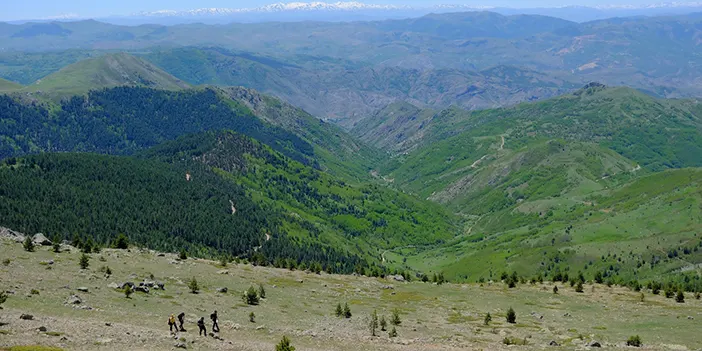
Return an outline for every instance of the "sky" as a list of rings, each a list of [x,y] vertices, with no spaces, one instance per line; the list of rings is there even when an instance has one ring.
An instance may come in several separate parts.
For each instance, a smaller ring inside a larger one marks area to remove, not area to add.
[[[117,0],[0,0],[3,4],[0,8],[0,20],[44,19],[56,16],[73,15],[83,18],[96,18],[114,15],[125,15],[145,11],[168,10],[186,10],[209,7],[232,8],[245,8],[256,7],[278,2],[289,2],[296,1],[307,2],[315,0]],[[613,5],[630,4],[635,5],[655,3],[661,1],[649,0],[542,0],[364,0],[355,0],[366,3],[419,6],[428,6],[440,4],[460,4],[522,8],[533,7],[553,7],[567,5]],[[348,1],[353,0],[316,0],[325,2]]]

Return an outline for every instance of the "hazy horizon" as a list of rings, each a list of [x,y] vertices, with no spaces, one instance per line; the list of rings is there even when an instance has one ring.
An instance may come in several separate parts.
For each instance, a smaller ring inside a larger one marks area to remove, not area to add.
[[[91,0],[56,1],[50,0],[26,0],[8,4],[0,17],[0,21],[8,21],[61,18],[97,18],[128,15],[137,13],[164,10],[182,11],[203,8],[247,8],[258,7],[280,2],[288,3],[293,1],[257,0],[207,0],[203,1],[183,0],[153,0],[148,2],[133,0],[95,2]],[[568,6],[620,6],[627,5],[638,6],[654,4],[659,2],[643,0],[616,1],[591,0],[587,1],[525,0],[527,1],[501,0],[496,1],[462,0],[370,0],[366,1],[357,1],[367,4],[392,5],[404,5],[418,7],[426,7],[445,4],[482,7],[535,8],[548,8]],[[321,2],[336,3],[336,0],[329,0]],[[307,3],[313,1],[298,1]]]

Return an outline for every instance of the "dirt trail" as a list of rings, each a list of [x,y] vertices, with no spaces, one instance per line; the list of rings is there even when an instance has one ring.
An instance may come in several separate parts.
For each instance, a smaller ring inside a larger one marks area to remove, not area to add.
[[[477,168],[482,161],[489,155],[486,154],[479,159],[474,162],[471,166],[471,168]],[[499,151],[504,150],[505,141],[505,137],[503,136],[501,136],[501,144],[498,150]]]
[[[471,166],[473,168],[477,168],[477,167],[480,163],[481,161],[485,159],[488,155],[484,155],[484,156],[474,162]]]

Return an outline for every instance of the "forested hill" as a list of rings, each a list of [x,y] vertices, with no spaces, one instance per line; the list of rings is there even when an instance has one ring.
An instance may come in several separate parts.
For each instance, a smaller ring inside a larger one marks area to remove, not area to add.
[[[167,162],[179,163],[183,160],[194,160],[216,169],[222,176],[246,187],[255,199],[278,209],[287,216],[289,230],[323,241],[333,240],[338,247],[349,246],[351,251],[361,250],[380,259],[378,249],[411,244],[434,244],[452,238],[456,232],[454,216],[437,204],[410,196],[381,186],[364,184],[353,185],[316,169],[304,165],[262,146],[258,142],[231,132],[209,132],[182,137],[175,141],[165,143],[143,152],[142,156]]]
[[[367,264],[357,256],[313,243],[303,244],[288,236],[281,227],[280,217],[272,210],[257,204],[247,195],[244,188],[221,178],[207,168],[194,163],[171,165],[157,161],[120,156],[68,153],[34,155],[19,159],[9,158],[0,167],[0,211],[3,225],[28,233],[41,232],[50,237],[85,242],[89,240],[99,246],[110,245],[119,234],[125,233],[133,243],[170,252],[185,250],[191,254],[213,257],[224,255],[248,257],[261,264],[284,260],[319,264],[330,271],[348,273]],[[186,173],[190,174],[192,181],[186,181]],[[231,201],[235,203],[236,213],[232,210]]]
[[[457,233],[453,217],[435,204],[380,187],[351,185],[287,157],[268,146],[235,132],[210,132],[185,136],[141,153],[137,157],[71,153],[48,153],[20,158],[8,157],[0,167],[0,225],[30,233],[39,232],[68,239],[77,236],[83,240],[91,239],[100,245],[108,245],[122,232],[137,244],[169,251],[184,249],[203,256],[232,255],[249,258],[257,263],[292,267],[313,265],[329,271],[348,273],[355,271],[376,274],[383,273],[381,249],[410,244],[436,244],[450,239]]]
[[[382,163],[387,153],[367,145],[352,136],[334,124],[323,121],[300,108],[287,103],[268,95],[262,94],[255,90],[242,87],[222,87],[217,90],[227,97],[244,105],[252,110],[255,115],[264,121],[296,134],[314,146],[315,155],[325,171],[337,176],[349,177],[356,179],[367,179],[370,169]]]
[[[337,128],[329,126],[299,110],[290,109],[275,99],[266,97],[267,108],[255,113],[241,96],[231,97],[218,88],[207,88],[177,91],[168,91],[137,87],[116,87],[111,89],[96,90],[64,100],[58,106],[53,103],[27,102],[25,98],[0,95],[0,135],[4,136],[0,141],[0,159],[30,153],[64,151],[82,151],[122,155],[129,154],[185,134],[211,130],[233,130],[254,138],[293,159],[314,167],[320,167],[320,162],[328,164],[323,166],[339,175],[358,178],[368,174],[371,162],[380,154],[354,141]],[[344,165],[339,165],[338,158],[345,159]],[[310,128],[292,128],[304,124]]]
[[[231,129],[249,135],[302,162],[313,163],[313,149],[311,145],[292,133],[266,124],[255,117],[250,110],[232,101],[224,101],[214,90],[208,89],[173,92],[134,87],[119,87],[110,89],[91,91],[87,96],[75,96],[62,102],[58,109],[38,104],[26,104],[7,96],[0,96],[0,114],[5,122],[0,128],[0,134],[7,136],[0,141],[0,158],[4,158],[39,151],[84,151],[115,154],[129,154],[184,134],[208,130]]]

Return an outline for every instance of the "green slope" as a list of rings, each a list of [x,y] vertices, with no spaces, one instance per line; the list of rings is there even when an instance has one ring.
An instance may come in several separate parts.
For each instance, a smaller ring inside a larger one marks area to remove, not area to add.
[[[473,112],[452,108],[436,114],[419,128],[403,134],[404,147],[426,147],[439,152],[453,143],[466,139],[490,136],[494,137],[505,136],[505,148],[516,149],[539,139],[561,138],[567,140],[593,142],[616,151],[624,156],[640,163],[642,167],[652,170],[702,165],[702,141],[700,134],[702,123],[702,110],[696,101],[657,99],[629,88],[607,88],[597,84],[592,84],[571,94],[535,103],[525,103],[509,108],[478,111]],[[409,157],[407,163],[415,162]]]
[[[550,279],[556,272],[569,273],[572,278],[581,270],[590,281],[599,271],[608,282],[627,284],[632,280],[644,282],[651,280],[665,281],[672,280],[684,283],[698,282],[690,292],[700,288],[699,277],[702,260],[702,239],[698,232],[702,218],[702,169],[682,169],[662,172],[641,178],[623,186],[592,194],[576,202],[565,199],[556,199],[562,205],[547,212],[504,212],[500,216],[480,222],[472,229],[472,235],[439,248],[420,253],[405,251],[408,264],[418,268],[443,270],[453,277],[472,280],[481,278],[499,280],[500,272],[513,270],[529,277],[540,274]],[[499,230],[500,222],[506,222],[522,220],[522,225],[511,229]]]
[[[209,88],[175,91],[157,90],[139,87],[118,87],[111,89],[92,91],[86,95],[63,100],[59,103],[31,104],[9,96],[0,96],[2,115],[12,122],[0,125],[0,158],[41,151],[85,151],[118,154],[130,154],[181,135],[209,130],[229,129],[251,136],[296,160],[325,170],[347,179],[356,181],[369,178],[369,172],[383,154],[358,142],[336,127],[323,122],[296,108],[250,90]]]
[[[51,94],[68,95],[88,92],[89,90],[107,88],[119,86],[142,86],[156,89],[175,90],[187,88],[188,84],[170,75],[147,61],[125,53],[108,54],[94,58],[86,59],[70,65],[39,80],[27,88],[30,91],[39,91]]]
[[[11,123],[3,124],[0,142],[0,158],[42,151],[83,151],[118,154],[130,154],[168,140],[172,140],[181,135],[209,130],[231,129],[256,138],[291,157],[307,164],[316,164],[313,146],[296,135],[281,128],[273,126],[260,120],[244,105],[224,98],[218,91],[211,89],[173,91],[157,90],[139,87],[119,87],[91,92],[84,96],[76,96],[61,101],[60,105],[28,104],[5,95],[0,95],[2,113]]]
[[[659,100],[628,88],[607,88],[594,84],[572,94],[537,103],[522,104],[512,108],[470,112],[452,109],[433,114],[419,122],[400,114],[398,118],[389,117],[379,128],[385,128],[406,119],[410,125],[419,123],[423,127],[415,133],[404,133],[405,139],[395,145],[416,150],[396,157],[381,174],[399,189],[444,204],[467,220],[462,235],[448,245],[399,250],[388,256],[394,263],[406,257],[408,266],[421,270],[446,270],[452,277],[476,279],[513,268],[522,274],[553,273],[554,263],[564,262],[559,269],[585,270],[591,274],[606,265],[620,266],[615,276],[621,279],[675,275],[676,261],[642,272],[636,267],[660,251],[682,250],[697,240],[694,228],[699,226],[697,171],[677,171],[654,173],[648,181],[636,181],[662,169],[702,165],[700,105],[693,101]],[[635,198],[620,212],[611,210],[623,204],[611,202],[627,189],[639,189]],[[684,208],[668,208],[663,205],[688,190],[691,197],[683,215],[678,213]],[[669,193],[654,195],[653,182],[659,182],[660,189],[670,189]],[[597,263],[597,252],[612,250],[610,257],[600,258],[601,264]],[[653,248],[651,237],[633,235],[653,232],[658,244]],[[421,112],[408,107],[405,116],[421,116]],[[622,251],[614,255],[614,249],[625,250],[626,264],[621,265]],[[604,226],[592,223],[596,219],[613,224]],[[682,174],[689,174],[690,185],[684,184]],[[639,248],[647,247],[636,254],[625,248]],[[543,261],[544,255],[554,261]],[[621,238],[627,245],[617,244]],[[589,243],[582,247],[575,243]]]
[[[285,259],[310,263],[317,262],[333,271],[350,273],[357,265],[366,266],[357,256],[315,243],[302,243],[287,235],[277,212],[259,205],[247,194],[245,188],[223,179],[206,167],[195,162],[169,164],[153,160],[90,154],[55,153],[31,156],[19,159],[10,159],[0,165],[0,216],[2,224],[29,233],[42,232],[50,237],[90,239],[101,246],[108,245],[122,232],[133,242],[153,248],[175,252],[185,248],[192,254],[207,256],[232,255],[252,258],[263,264]],[[235,203],[236,210],[234,214],[230,200]],[[186,179],[186,174],[192,175],[190,181]]]
[[[17,83],[7,80],[0,78],[0,92],[9,92],[19,90],[23,88],[23,86]]]
[[[349,273],[370,264],[382,265],[382,250],[395,246],[436,244],[451,239],[455,234],[455,219],[438,205],[374,185],[351,185],[330,175],[293,160],[254,140],[234,132],[211,132],[181,137],[140,153],[138,158],[84,154],[60,153],[8,159],[0,167],[0,211],[1,225],[29,232],[42,232],[65,237],[77,233],[84,238],[89,237],[102,244],[108,243],[120,233],[126,233],[132,240],[151,247],[176,251],[182,247],[210,256],[225,253],[251,258],[262,264],[288,265],[291,259],[306,264],[319,263],[333,271]]]
[[[268,207],[277,209],[286,216],[287,228],[303,237],[332,242],[338,247],[354,252],[360,247],[364,253],[379,259],[379,249],[412,244],[432,244],[452,238],[455,233],[454,223],[455,219],[438,205],[376,185],[351,185],[333,176],[282,156],[252,140],[230,132],[218,133],[213,132],[179,138],[175,141],[165,143],[143,153],[144,157],[156,158],[175,163],[190,160],[201,162],[217,170],[223,177],[247,188],[252,197]]]
[[[220,88],[224,95],[233,100],[238,102],[251,109],[255,115],[266,122],[294,133],[313,145],[316,156],[326,170],[336,175],[358,180],[363,180],[369,178],[369,173],[377,164],[381,164],[387,157],[386,153],[371,147],[353,137],[335,125],[321,120],[313,116],[301,109],[271,96],[261,94],[254,90],[240,87]]]

